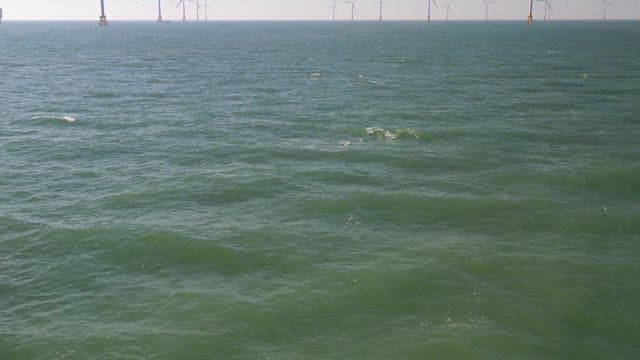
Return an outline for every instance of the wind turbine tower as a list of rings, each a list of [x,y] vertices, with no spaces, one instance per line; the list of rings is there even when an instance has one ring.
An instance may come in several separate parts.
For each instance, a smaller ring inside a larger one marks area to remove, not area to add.
[[[163,23],[163,20],[161,10],[161,0],[158,0],[158,15],[157,22],[159,23]]]
[[[602,0],[603,4],[603,18],[606,22],[607,18],[607,12],[608,6],[615,4],[613,3],[615,2],[604,0]]]
[[[107,20],[105,13],[104,6],[104,0],[101,0],[101,15],[99,19],[99,25],[102,26],[107,26],[108,23]]]
[[[0,8],[0,25],[2,22],[3,13],[2,8]]]
[[[428,22],[430,23],[431,21],[431,4],[432,2],[437,9],[438,6],[435,0],[427,0],[428,4],[427,21]]]
[[[379,21],[382,21],[382,8],[384,3],[383,0],[379,0]]]
[[[530,26],[533,22],[532,12],[533,8],[533,0],[530,0],[530,9],[529,14],[527,20],[527,21]]]

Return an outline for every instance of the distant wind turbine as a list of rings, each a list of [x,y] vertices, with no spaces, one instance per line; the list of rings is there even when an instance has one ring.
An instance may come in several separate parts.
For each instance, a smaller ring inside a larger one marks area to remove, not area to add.
[[[446,20],[449,20],[449,14],[451,10],[451,5],[454,0],[449,0],[445,7],[446,9]]]
[[[489,4],[491,4],[495,2],[497,2],[497,0],[482,0],[485,6],[485,21],[489,20],[488,19],[489,8]]]
[[[186,22],[186,7],[185,0],[179,0],[178,4],[177,4],[176,8],[180,6],[182,3],[182,13],[183,13],[182,17],[182,21],[185,22]]]
[[[608,6],[615,4],[613,3],[615,2],[604,0],[602,0],[603,6],[603,18],[606,22],[607,18],[607,10]]]
[[[379,0],[379,21],[382,21],[382,12],[383,4],[384,4],[383,0]]]
[[[355,19],[356,4],[356,0],[343,0],[343,2],[344,2],[351,5],[351,21],[354,21]]]
[[[550,0],[544,0],[545,4],[545,14],[544,19],[545,21],[550,20],[551,20],[551,13],[553,9],[551,4]]]
[[[201,7],[199,1],[200,0],[191,0],[196,6],[196,21],[199,21],[200,19],[200,13]]]
[[[99,25],[102,26],[107,26],[108,23],[106,17],[104,7],[104,0],[102,0],[100,1],[101,7],[101,15],[99,19]]]
[[[335,21],[335,17],[337,10],[337,4],[336,6],[337,0],[333,0],[332,4],[327,7],[331,10],[332,18],[332,20]]]
[[[532,24],[533,22],[532,9],[533,11],[533,0],[530,0],[529,14],[527,20],[528,24]]]
[[[157,22],[160,23],[164,23],[162,16],[161,5],[161,0],[158,0],[158,13]]]
[[[431,22],[431,4],[433,3],[436,8],[438,7],[438,6],[435,0],[427,0],[428,4],[427,22]]]
[[[208,21],[208,9],[212,9],[208,4],[208,0],[205,0],[204,10],[205,12],[205,21]]]
[[[161,10],[161,0],[158,0],[158,15],[157,22],[159,23],[163,23],[163,20]]]

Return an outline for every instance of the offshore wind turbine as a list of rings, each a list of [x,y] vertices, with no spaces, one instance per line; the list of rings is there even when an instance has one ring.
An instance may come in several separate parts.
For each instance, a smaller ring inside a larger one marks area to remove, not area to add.
[[[451,10],[451,5],[454,0],[449,0],[446,5],[445,7],[446,9],[446,20],[449,20],[449,14]]]
[[[332,21],[335,21],[335,18],[337,10],[337,4],[336,6],[337,0],[333,0],[332,4],[327,7],[331,10],[332,17]]]
[[[199,0],[191,0],[192,2],[196,4],[196,21],[199,21],[200,19],[200,13],[201,7],[199,3]]]
[[[104,0],[102,0],[100,1],[101,7],[101,15],[99,19],[99,25],[102,26],[107,26],[108,24],[105,13],[104,6]]]
[[[351,5],[351,21],[354,21],[355,19],[356,1],[357,0],[343,0],[343,2],[344,2]]]
[[[532,12],[533,8],[533,0],[530,0],[529,13],[527,20],[528,24],[532,24],[533,22]]]
[[[612,1],[602,0],[603,4],[603,18],[606,22],[607,18],[607,10],[608,6],[612,5],[615,3]]]
[[[163,23],[163,21],[161,9],[161,0],[158,0],[158,15],[157,22],[159,23]]]
[[[384,4],[383,0],[379,0],[379,21],[382,21],[382,12],[383,4]]]
[[[545,6],[545,8],[544,21],[551,20],[551,15],[552,9],[553,9],[551,5],[550,0],[544,0]]]
[[[432,2],[437,9],[438,6],[435,0],[427,0],[428,4],[427,21],[427,22],[431,22],[431,4]]]
[[[208,4],[208,0],[205,0],[204,10],[205,14],[205,21],[208,21],[208,9],[212,9]]]
[[[495,2],[499,0],[482,0],[484,4],[485,8],[485,21],[488,21],[489,5],[490,4]]]
[[[185,22],[186,22],[186,7],[185,0],[179,0],[178,4],[177,4],[176,8],[180,6],[182,3],[182,21]]]

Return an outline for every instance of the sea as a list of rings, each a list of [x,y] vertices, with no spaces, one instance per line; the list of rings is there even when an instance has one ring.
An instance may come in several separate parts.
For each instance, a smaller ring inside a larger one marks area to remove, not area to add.
[[[175,22],[169,23],[113,21],[105,28],[94,22],[6,22],[0,25],[0,360],[117,359],[640,359],[640,24],[636,21],[470,22]]]

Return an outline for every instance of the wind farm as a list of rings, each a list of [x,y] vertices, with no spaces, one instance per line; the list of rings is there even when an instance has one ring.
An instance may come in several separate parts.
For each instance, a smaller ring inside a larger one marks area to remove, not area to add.
[[[246,8],[245,0],[234,1],[224,0],[217,1],[213,12],[212,1],[204,0],[144,0],[128,3],[124,0],[101,0],[92,6],[66,13],[62,10],[65,6],[33,7],[29,8],[22,6],[20,0],[5,0],[0,4],[4,9],[3,21],[24,20],[88,20],[97,17],[101,26],[111,25],[111,21],[128,21],[153,20],[159,23],[196,21],[200,20],[231,21],[257,20],[366,21],[444,21],[448,20],[463,21],[514,21],[526,19],[530,24],[535,20],[554,21],[579,20],[605,21],[640,20],[640,5],[637,0],[564,0],[560,1],[546,0],[511,0],[507,1],[493,0],[410,0],[396,1],[374,0],[272,0]],[[80,2],[82,0],[60,0],[64,3]],[[288,2],[289,6],[283,6],[284,2]],[[88,14],[86,18],[82,17],[83,13]]]
[[[384,0],[361,0],[362,4],[356,0],[332,0],[323,7],[329,9],[330,21],[340,20],[359,21],[376,20],[380,21],[387,20],[398,20],[386,15],[386,5]],[[427,0],[425,11],[426,22],[437,21],[446,21],[450,19],[461,20],[475,20],[468,15],[459,15],[469,6],[463,6],[463,2],[470,3],[470,0],[455,0],[460,3],[455,14],[453,14],[453,0],[449,0],[445,3],[440,3],[436,0]],[[205,21],[209,20],[209,11],[211,7],[207,0],[179,0],[178,0],[174,9],[180,10],[180,18],[182,22],[187,22],[190,18],[199,21],[203,15]],[[557,15],[562,16],[562,8],[560,14],[556,12],[551,0],[519,0],[521,10],[527,9],[526,18],[528,24],[533,24],[536,12],[545,21],[551,20],[552,12]],[[514,2],[499,2],[499,0],[484,0],[479,4],[484,11],[481,20],[490,21],[490,9],[495,7],[500,14],[491,17],[491,21],[506,20],[503,8],[514,7]],[[614,4],[612,0],[592,0],[592,2],[600,1],[602,10],[602,20],[606,21],[610,18],[608,10],[610,6]],[[164,23],[161,0],[157,2],[157,23]],[[105,0],[101,0],[101,6],[100,25],[107,25],[107,20],[104,12]],[[216,13],[216,20],[222,20],[226,19],[223,11],[229,7],[222,6]],[[371,10],[374,4],[376,8],[374,18]],[[315,3],[323,0],[308,0],[309,3]],[[398,3],[390,4],[389,7],[398,7]],[[186,3],[193,3],[193,8]],[[570,2],[579,0],[566,0]],[[640,2],[637,7],[640,9]],[[566,3],[561,5],[566,7]],[[341,12],[341,8],[346,11]],[[364,10],[360,11],[361,6]],[[338,17],[340,12],[342,16]]]

